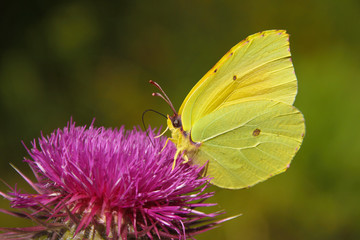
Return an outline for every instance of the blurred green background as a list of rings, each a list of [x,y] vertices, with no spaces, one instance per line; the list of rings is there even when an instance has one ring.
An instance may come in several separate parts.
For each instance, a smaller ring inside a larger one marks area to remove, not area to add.
[[[291,50],[299,84],[299,93],[295,104],[305,115],[307,131],[303,146],[287,172],[249,189],[233,191],[214,188],[217,192],[215,198],[210,199],[219,203],[215,210],[225,209],[228,217],[242,212],[242,216],[225,223],[221,227],[199,236],[198,239],[240,239],[244,240],[293,239],[360,239],[360,81],[359,77],[360,49],[360,2],[356,0],[331,1],[319,0],[287,1],[283,0],[223,1],[206,0],[196,1],[133,1],[111,3],[103,1],[6,1],[0,9],[1,28],[0,49],[0,154],[1,178],[13,186],[18,182],[20,188],[29,189],[19,175],[9,165],[9,161],[29,175],[27,166],[21,161],[26,154],[20,140],[30,146],[30,141],[40,135],[40,131],[47,134],[56,128],[65,126],[71,115],[78,124],[90,124],[95,116],[97,126],[116,127],[125,124],[127,128],[141,124],[141,115],[144,110],[150,108],[166,113],[171,113],[169,107],[159,99],[150,95],[156,89],[147,83],[151,79],[161,84],[177,108],[195,83],[235,44],[249,35],[267,29],[285,29],[290,33]],[[145,120],[154,127],[166,124],[162,117],[149,113]],[[15,219],[0,213],[0,227],[19,226]],[[8,208],[8,202],[0,199],[0,208]],[[2,183],[0,190],[7,192],[7,187]]]

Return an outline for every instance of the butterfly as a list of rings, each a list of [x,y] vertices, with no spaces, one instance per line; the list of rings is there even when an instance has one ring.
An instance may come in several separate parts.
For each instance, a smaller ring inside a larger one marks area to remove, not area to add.
[[[252,186],[284,171],[289,168],[291,161],[301,146],[305,132],[304,118],[301,112],[293,106],[297,91],[297,80],[294,70],[289,47],[289,36],[285,30],[268,30],[251,35],[230,49],[205,75],[192,89],[185,99],[178,112],[174,108],[169,98],[157,83],[149,81],[161,90],[162,94],[158,93],[152,94],[161,97],[171,106],[174,114],[167,117],[167,125],[171,132],[171,140],[177,147],[175,159],[181,154],[185,160],[198,165],[206,165],[206,175],[212,178],[211,183],[223,188],[238,189]]]

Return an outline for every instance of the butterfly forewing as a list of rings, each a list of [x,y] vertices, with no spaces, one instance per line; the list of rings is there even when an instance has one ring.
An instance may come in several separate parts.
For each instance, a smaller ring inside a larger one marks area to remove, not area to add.
[[[288,36],[284,30],[270,30],[252,35],[232,48],[193,88],[186,98],[181,107],[179,113],[182,117],[183,129],[188,132],[196,122],[208,114],[224,107],[246,101],[262,99],[269,99],[292,104],[297,92],[297,82],[290,56]]]

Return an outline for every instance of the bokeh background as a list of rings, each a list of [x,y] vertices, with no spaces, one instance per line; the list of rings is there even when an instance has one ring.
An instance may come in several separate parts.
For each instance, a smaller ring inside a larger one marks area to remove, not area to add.
[[[219,203],[215,210],[225,209],[228,217],[242,212],[242,216],[225,223],[221,227],[200,235],[197,239],[233,239],[252,240],[285,239],[360,239],[360,80],[359,75],[360,51],[360,2],[356,0],[330,1],[325,0],[277,1],[259,0],[246,1],[230,0],[220,1],[210,0],[188,1],[118,1],[114,3],[102,1],[22,1],[3,2],[0,11],[0,170],[1,178],[13,186],[16,182],[22,189],[29,189],[19,175],[9,166],[10,161],[27,174],[29,170],[22,160],[26,153],[20,141],[28,144],[42,132],[46,135],[56,128],[65,126],[71,115],[78,124],[89,124],[96,117],[95,125],[111,127],[140,125],[142,112],[150,107],[164,113],[170,113],[168,106],[158,98],[152,98],[151,93],[156,90],[148,83],[149,78],[159,82],[166,91],[177,108],[195,83],[235,44],[249,35],[267,29],[286,29],[291,35],[291,50],[299,84],[299,92],[295,104],[305,115],[307,131],[303,145],[287,172],[249,189],[233,191],[215,188],[216,197],[211,200]],[[0,227],[26,226],[24,223],[0,213]],[[161,116],[149,113],[144,120],[156,128],[166,123]],[[7,200],[0,199],[0,208],[9,208]],[[7,187],[2,183],[0,190],[7,192]]]

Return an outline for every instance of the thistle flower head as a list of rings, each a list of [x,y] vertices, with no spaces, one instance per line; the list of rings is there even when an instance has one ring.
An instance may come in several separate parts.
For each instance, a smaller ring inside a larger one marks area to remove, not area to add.
[[[24,193],[13,187],[9,193],[0,192],[0,194],[11,202],[11,207],[24,210],[20,212],[0,210],[8,214],[29,218],[36,222],[38,226],[26,228],[1,228],[0,239],[24,239],[44,237],[51,239],[67,239],[75,237],[82,239],[166,239],[175,238],[184,239],[210,229],[222,221],[213,222],[213,218],[222,213],[217,213],[206,214],[194,208],[203,207],[215,205],[202,202],[214,194],[204,192],[209,179],[199,177],[202,168],[181,163],[179,158],[173,171],[172,164],[176,150],[170,143],[162,151],[166,138],[154,138],[155,130],[148,129],[149,136],[153,143],[150,142],[145,132],[135,129],[126,132],[123,127],[116,129],[97,128],[92,125],[88,128],[75,126],[71,121],[65,128],[56,130],[50,136],[43,136],[32,142],[32,148],[28,149],[29,157],[25,159],[34,173],[37,181],[32,181],[17,170],[36,192],[35,194]]]

